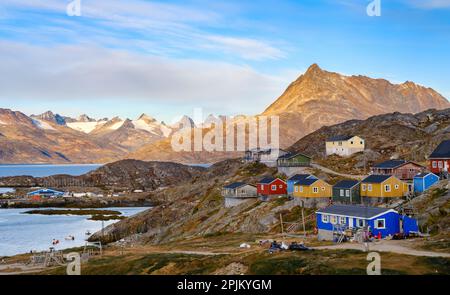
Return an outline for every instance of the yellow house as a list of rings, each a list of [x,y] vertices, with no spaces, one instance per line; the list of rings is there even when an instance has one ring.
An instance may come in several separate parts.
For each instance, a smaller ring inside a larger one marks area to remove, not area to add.
[[[336,154],[342,156],[349,156],[355,153],[359,152],[364,151],[365,147],[365,140],[358,136],[349,135],[351,136],[337,136],[330,138],[326,142],[326,154],[329,155]]]
[[[401,197],[405,196],[408,192],[408,184],[400,180],[396,177],[391,175],[371,175],[361,181],[360,192],[361,197],[376,198],[392,198]]]
[[[301,179],[294,184],[294,189],[293,196],[303,198],[332,198],[332,186],[320,179]]]

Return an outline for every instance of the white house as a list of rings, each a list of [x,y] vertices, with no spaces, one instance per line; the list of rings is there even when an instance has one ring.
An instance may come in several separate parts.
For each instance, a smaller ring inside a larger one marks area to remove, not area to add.
[[[336,154],[344,157],[352,155],[352,154],[364,151],[365,147],[365,140],[358,136],[349,135],[351,136],[337,136],[329,138],[326,142],[326,154],[329,155]]]

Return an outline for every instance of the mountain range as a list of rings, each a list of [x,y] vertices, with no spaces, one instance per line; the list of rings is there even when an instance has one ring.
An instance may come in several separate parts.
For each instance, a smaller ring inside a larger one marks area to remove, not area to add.
[[[20,112],[7,109],[0,109],[0,163],[104,163],[122,159],[161,160],[188,163],[209,163],[236,156],[240,154],[236,152],[176,152],[171,148],[172,136],[184,126],[188,126],[205,134],[209,129],[208,123],[226,120],[224,116],[208,116],[204,123],[195,124],[191,118],[184,116],[176,124],[168,125],[148,115],[144,114],[135,119],[108,118],[94,119],[86,115],[73,118],[49,111],[42,114],[28,116]],[[323,127],[340,123],[353,119],[363,120],[375,115],[395,112],[410,113],[417,113],[430,109],[445,109],[450,107],[448,100],[432,89],[421,86],[409,81],[402,84],[393,84],[383,79],[374,79],[363,76],[347,76],[323,70],[315,63],[287,88],[285,92],[259,115],[253,116],[237,116],[231,119],[237,121],[247,118],[261,118],[261,116],[280,116],[280,146],[286,149],[303,137]]]

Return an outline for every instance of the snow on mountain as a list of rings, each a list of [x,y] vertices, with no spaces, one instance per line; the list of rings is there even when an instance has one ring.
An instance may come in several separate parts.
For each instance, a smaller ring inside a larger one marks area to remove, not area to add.
[[[41,129],[48,130],[56,130],[56,129],[52,127],[49,123],[44,121],[45,120],[36,119],[32,119],[34,125]]]
[[[68,127],[78,131],[80,131],[88,134],[98,127],[99,127],[106,123],[108,121],[101,121],[87,122],[81,121],[83,122],[77,122],[67,123],[67,125]]]

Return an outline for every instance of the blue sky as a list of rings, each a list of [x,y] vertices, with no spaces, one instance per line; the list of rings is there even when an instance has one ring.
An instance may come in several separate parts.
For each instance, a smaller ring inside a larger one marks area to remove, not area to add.
[[[183,114],[192,114],[193,108],[202,108],[205,114],[257,114],[278,97],[286,87],[313,63],[317,63],[324,69],[349,75],[358,74],[387,79],[394,83],[401,83],[409,80],[433,88],[450,99],[450,0],[381,0],[381,17],[369,17],[366,12],[367,0],[229,1],[158,1],[81,0],[81,16],[68,16],[65,9],[70,0],[1,0],[0,8],[0,107],[24,111],[28,114],[52,110],[59,113],[74,116],[84,113],[97,117],[111,117],[116,115],[133,118],[144,112],[163,120],[170,121]]]

